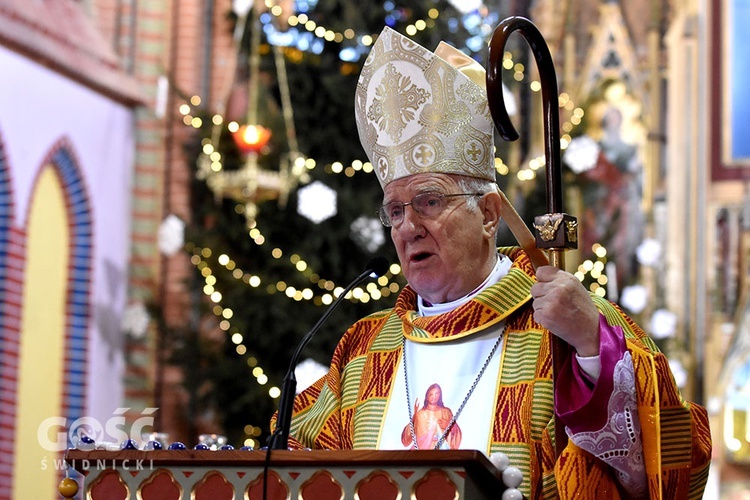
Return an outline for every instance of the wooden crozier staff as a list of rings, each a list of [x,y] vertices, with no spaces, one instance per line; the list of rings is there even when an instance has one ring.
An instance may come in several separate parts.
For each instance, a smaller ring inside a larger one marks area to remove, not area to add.
[[[537,229],[534,249],[524,234],[529,232],[527,228],[512,227],[518,223],[507,222],[518,220],[518,216],[505,199],[506,209],[513,212],[503,216],[517,240],[530,256],[534,267],[548,263],[538,257],[539,249],[546,249],[550,264],[560,269],[565,269],[564,250],[577,248],[577,219],[563,212],[559,121],[558,108],[558,90],[555,69],[549,49],[542,35],[532,22],[522,17],[511,17],[502,21],[494,31],[489,47],[489,58],[486,76],[489,106],[494,121],[502,138],[507,141],[513,141],[519,138],[506,110],[503,96],[501,75],[503,56],[508,37],[516,30],[527,40],[537,63],[541,83],[544,120],[546,173],[547,214],[535,217],[534,226]],[[553,385],[557,382],[559,371],[564,362],[570,355],[570,346],[555,335],[550,335],[553,366]],[[563,423],[555,417],[555,439],[557,456],[561,454],[568,442]]]

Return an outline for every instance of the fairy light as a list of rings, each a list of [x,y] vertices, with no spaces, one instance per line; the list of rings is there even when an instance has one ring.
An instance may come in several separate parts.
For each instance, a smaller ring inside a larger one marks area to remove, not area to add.
[[[213,253],[210,248],[200,248],[191,243],[187,245],[192,248],[193,255],[190,260],[200,271],[206,282],[203,291],[215,304],[212,309],[212,313],[220,319],[218,325],[219,329],[228,333],[238,355],[242,356],[246,354],[248,349],[244,343],[245,339],[241,332],[231,324],[231,319],[234,315],[233,309],[222,307],[220,303],[223,298],[222,294],[213,288],[216,281],[214,273],[206,259],[210,258]],[[248,364],[252,369],[258,385],[264,385],[268,382],[268,378],[263,372],[263,368],[258,365],[256,357],[249,357]],[[221,254],[217,259],[218,263],[223,263],[224,267],[231,266],[234,262],[225,254]]]
[[[303,34],[307,32],[321,41],[331,42],[340,44],[346,41],[357,41],[362,47],[370,47],[378,36],[370,33],[362,34],[351,28],[345,28],[340,31],[332,29],[309,18],[308,14],[304,12],[298,12],[285,17],[283,8],[277,4],[270,2],[266,2],[268,9],[268,15],[261,16],[261,21],[264,25],[264,30],[269,34],[269,39],[280,32]],[[405,27],[405,32],[410,36],[435,26],[435,21],[441,13],[433,8],[428,11],[428,19],[419,18]],[[285,24],[287,26],[279,26]]]
[[[570,118],[562,123],[561,127],[564,133],[560,138],[560,146],[563,151],[568,147],[572,139],[570,134],[574,128],[582,123],[582,119],[585,113],[581,107],[577,107],[569,95],[565,92],[558,93],[558,105],[560,108],[571,112]],[[523,64],[514,62],[512,53],[506,50],[503,55],[502,66],[505,70],[513,71],[513,80],[523,83],[526,79],[526,69]],[[522,182],[535,180],[536,176],[534,171],[544,166],[545,160],[543,156],[530,160],[527,167],[521,168],[516,174],[518,180]],[[495,157],[495,169],[499,175],[507,175],[510,171],[501,158]],[[541,82],[534,80],[528,83],[531,91],[537,93],[541,91]]]
[[[288,259],[293,269],[322,292],[318,294],[310,287],[297,288],[282,280],[267,284],[266,291],[269,295],[281,293],[289,299],[297,302],[306,301],[318,306],[330,305],[334,298],[342,294],[343,288],[330,280],[322,278],[311,270],[307,262],[297,254],[291,254]],[[357,288],[347,294],[346,299],[355,302],[366,303],[383,299],[400,290],[400,285],[393,280],[402,273],[399,264],[392,264],[386,274],[377,280],[380,290],[373,282],[371,287],[365,289]],[[216,278],[206,259],[215,253],[207,248],[199,248],[193,245],[193,255],[190,260],[204,278],[203,292],[214,304],[219,304],[224,296],[215,288]],[[227,253],[221,253],[216,259],[217,263],[228,271],[232,278],[254,288],[258,288],[263,282],[261,277],[244,271],[236,266],[236,262]],[[214,309],[214,314],[223,318],[223,329],[229,330],[229,321],[234,315],[232,310],[227,308]],[[284,251],[277,247],[271,250],[271,256],[279,261],[284,255]],[[256,242],[261,236],[259,228],[254,228]]]
[[[545,159],[544,156],[537,156],[539,157],[532,158],[529,162],[529,168],[534,171],[544,167],[545,163]]]
[[[314,159],[298,157],[292,167],[292,174],[301,179],[303,184],[310,180],[305,171],[309,172],[322,167],[324,173],[335,175],[342,174],[350,178],[359,173],[372,174],[375,170],[370,162],[355,159],[347,164],[341,161],[333,161],[322,165]],[[208,138],[204,138],[201,142],[201,153],[208,162],[209,167],[212,172],[224,171],[223,156],[216,145]],[[203,125],[201,119],[190,115],[190,107],[186,104],[181,104],[180,113],[188,113],[182,118],[185,125],[199,128]],[[495,157],[495,168],[500,175],[508,175],[509,169],[502,158]],[[250,230],[250,237],[260,246],[266,239],[256,231]],[[232,132],[238,131],[239,126],[237,122],[232,121],[227,124],[227,131]],[[213,115],[212,122],[217,125],[224,123],[222,115]],[[245,213],[245,205],[238,204],[234,210],[239,214]]]
[[[370,47],[377,37],[370,34],[360,35],[350,28],[345,28],[341,34],[314,22],[304,12],[289,16],[287,22],[290,27],[305,26],[306,30],[322,40],[339,42],[345,40],[356,40],[364,46]],[[557,98],[559,107],[572,113],[571,117],[562,124],[562,129],[565,133],[561,138],[561,149],[566,149],[572,140],[570,133],[582,122],[584,110],[576,105],[568,94],[562,91]],[[348,165],[340,161],[336,161],[322,165],[324,172],[331,174],[343,174],[351,178],[359,172],[372,173],[374,167],[368,162],[354,160]],[[201,118],[192,116],[192,108],[201,104],[200,96],[194,96],[178,107],[185,124],[195,128],[201,128],[203,123]],[[203,154],[208,158],[210,171],[215,172],[223,170],[222,156],[215,145],[211,144],[211,140],[207,138],[203,141]],[[502,65],[504,69],[513,71],[513,78],[522,83],[526,78],[526,67],[521,63],[514,62],[512,52],[506,51],[503,55]],[[438,9],[430,9],[427,20],[420,19],[407,26],[406,30],[411,33],[424,30],[434,25],[434,20],[439,17]],[[296,176],[301,176],[306,168],[309,172],[319,166],[314,159],[300,157],[296,159],[292,167],[292,173]],[[274,2],[268,2],[271,16],[281,20],[284,11]],[[496,158],[496,170],[499,175],[507,175],[510,171],[501,158]],[[531,90],[538,93],[541,89],[541,83],[535,79],[529,83]],[[225,118],[216,113],[210,120],[215,125],[222,125]],[[534,180],[536,175],[525,172],[517,177],[522,181]],[[235,132],[239,127],[238,122],[232,121],[226,125],[229,132]],[[263,21],[273,29],[273,20],[268,18]],[[244,207],[237,206],[237,210],[244,213]],[[262,241],[255,242],[261,245]],[[305,179],[301,178],[303,184]]]
[[[598,243],[594,243],[591,248],[597,259],[596,261],[589,259],[582,262],[578,267],[574,275],[583,283],[590,277],[589,291],[601,297],[605,297],[607,292],[606,285],[610,282],[605,272],[607,260],[606,258],[607,252],[606,248]]]

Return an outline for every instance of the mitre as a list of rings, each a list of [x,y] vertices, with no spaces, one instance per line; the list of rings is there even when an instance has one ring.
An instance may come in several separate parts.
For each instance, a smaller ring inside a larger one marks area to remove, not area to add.
[[[495,181],[493,131],[493,124],[487,99],[484,68],[468,56],[442,41],[434,53],[386,26],[366,58],[357,86],[355,101],[355,115],[360,139],[382,187],[397,179],[420,173],[437,173],[458,174]]]

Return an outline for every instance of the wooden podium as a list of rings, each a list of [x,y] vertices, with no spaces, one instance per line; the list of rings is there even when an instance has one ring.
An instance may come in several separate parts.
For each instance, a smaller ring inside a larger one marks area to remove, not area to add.
[[[506,487],[500,471],[481,452],[468,450],[358,451],[295,451],[273,450],[266,479],[266,500],[339,500],[343,499],[380,500],[500,499]],[[236,499],[263,500],[266,451],[224,450],[162,450],[148,451],[130,450],[114,451],[69,449],[64,457],[68,465],[85,476],[78,497],[93,500],[231,500]]]

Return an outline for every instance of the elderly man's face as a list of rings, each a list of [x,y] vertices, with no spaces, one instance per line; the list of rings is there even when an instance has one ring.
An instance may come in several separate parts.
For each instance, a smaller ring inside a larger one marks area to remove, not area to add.
[[[391,234],[404,274],[412,288],[424,299],[432,303],[441,303],[454,300],[470,292],[487,277],[488,246],[492,246],[494,252],[494,243],[483,229],[483,215],[481,200],[480,209],[473,211],[468,208],[466,197],[444,198],[446,205],[444,211],[433,219],[423,218],[409,206],[405,208],[403,222],[391,228]],[[447,194],[461,193],[454,177],[450,175],[425,173],[399,179],[386,185],[384,192],[384,203],[395,201],[408,203],[418,194],[432,191]]]

